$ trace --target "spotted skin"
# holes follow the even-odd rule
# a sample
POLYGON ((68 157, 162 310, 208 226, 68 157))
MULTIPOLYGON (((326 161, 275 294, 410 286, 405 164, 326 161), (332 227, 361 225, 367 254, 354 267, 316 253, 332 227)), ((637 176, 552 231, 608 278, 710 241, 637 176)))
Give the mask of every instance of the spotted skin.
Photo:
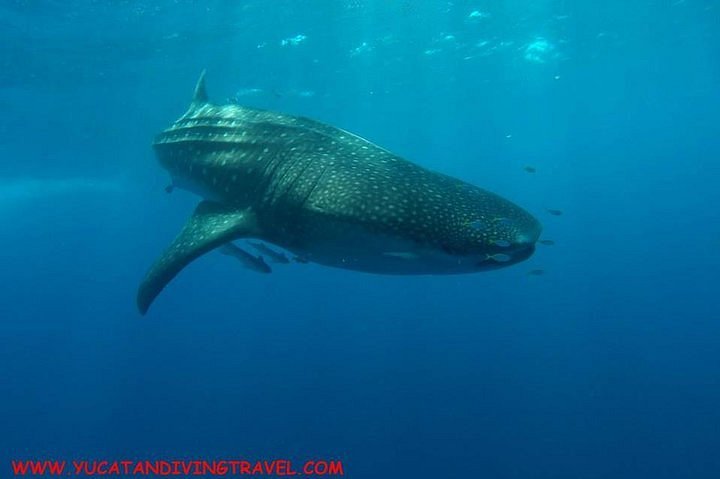
POLYGON ((457 179, 422 168, 354 134, 309 119, 234 105, 215 105, 208 102, 202 77, 190 109, 169 128, 157 136, 153 145, 160 163, 172 176, 174 185, 198 193, 207 200, 233 211, 251 212, 255 223, 232 238, 253 237, 280 246, 310 261, 332 266, 385 274, 449 274, 481 271, 519 262, 531 255, 541 230, 539 222, 524 210, 499 196, 457 179), (494 261, 498 254, 509 256, 510 261, 494 261))

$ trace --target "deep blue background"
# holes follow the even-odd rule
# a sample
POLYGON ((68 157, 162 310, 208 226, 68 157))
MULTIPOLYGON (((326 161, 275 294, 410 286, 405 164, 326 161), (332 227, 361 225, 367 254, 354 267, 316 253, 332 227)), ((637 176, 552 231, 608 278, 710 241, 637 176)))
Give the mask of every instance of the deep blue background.
POLYGON ((342 458, 350 477, 607 478, 711 478, 720 476, 720 303, 717 285, 720 262, 720 126, 720 5, 710 0, 509 1, 175 1, 4 1, 0 5, 0 452, 2 476, 9 474, 9 458, 277 458, 342 458), (152 156, 150 139, 186 109, 195 80, 206 67, 210 97, 313 117, 355 132, 425 166, 457 176, 510 198, 539 216, 555 246, 541 246, 530 261, 498 272, 456 277, 383 277, 303 265, 277 267, 272 275, 256 275, 213 253, 186 268, 143 319, 134 309, 135 290, 146 269, 182 225, 198 200, 187 193, 164 194, 167 178, 152 156), (301 34, 307 37, 295 46, 281 41, 301 34), (551 217, 545 208, 560 208, 565 215, 551 217), (540 267, 545 276, 526 274, 540 267))

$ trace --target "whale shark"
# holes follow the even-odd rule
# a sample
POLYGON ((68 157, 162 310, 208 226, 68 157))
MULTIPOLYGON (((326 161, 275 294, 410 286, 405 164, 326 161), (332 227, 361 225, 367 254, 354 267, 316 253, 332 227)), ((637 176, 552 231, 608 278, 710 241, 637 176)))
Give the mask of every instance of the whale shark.
POLYGON ((204 71, 198 81, 188 110, 168 128, 156 136, 153 145, 159 164, 170 174, 172 186, 193 192, 203 198, 181 231, 148 271, 137 292, 137 307, 144 315, 158 295, 187 264, 216 248, 258 272, 269 272, 270 267, 261 256, 251 255, 233 242, 241 240, 256 240, 290 252, 300 261, 376 274, 427 275, 474 273, 513 265, 531 257, 543 227, 530 213, 508 200, 467 182, 421 167, 353 133, 308 118, 230 104, 213 104, 207 96, 204 71))

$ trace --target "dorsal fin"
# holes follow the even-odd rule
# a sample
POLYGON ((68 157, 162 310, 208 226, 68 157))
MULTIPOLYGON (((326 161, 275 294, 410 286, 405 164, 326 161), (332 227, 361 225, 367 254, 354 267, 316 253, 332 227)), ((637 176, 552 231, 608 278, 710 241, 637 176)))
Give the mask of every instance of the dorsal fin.
POLYGON ((192 102, 193 106, 198 106, 203 104, 208 103, 208 97, 205 82, 205 78, 206 70, 203 70, 201 73, 196 85, 192 102))

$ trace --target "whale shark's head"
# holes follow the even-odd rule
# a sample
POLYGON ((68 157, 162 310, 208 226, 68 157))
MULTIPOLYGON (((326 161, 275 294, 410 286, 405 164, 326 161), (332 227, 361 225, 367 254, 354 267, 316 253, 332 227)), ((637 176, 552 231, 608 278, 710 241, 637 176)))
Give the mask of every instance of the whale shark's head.
MULTIPOLYGON (((314 245, 298 254, 320 264, 382 274, 449 274, 472 273, 506 267, 519 263, 531 257, 542 230, 541 224, 528 212, 511 202, 487 191, 463 185, 463 191, 452 187, 448 193, 452 202, 441 196, 435 201, 423 194, 426 201, 401 218, 400 227, 369 230, 361 224, 349 225, 345 223, 315 238, 314 245), (446 209, 435 208, 442 204, 446 209)), ((392 215, 383 215, 383 222, 389 223, 399 218, 392 215)), ((388 204, 388 211, 398 210, 397 206, 388 204)), ((379 206, 376 211, 383 214, 384 210, 379 206)))
POLYGON ((471 261, 478 270, 492 269, 512 265, 528 259, 535 250, 535 245, 542 231, 542 226, 536 218, 520 207, 509 201, 487 192, 482 192, 488 196, 484 204, 488 206, 483 212, 462 213, 463 221, 455 229, 454 240, 449 252, 463 258, 464 262, 471 261))
POLYGON ((493 234, 485 241, 481 245, 476 265, 480 270, 497 268, 512 265, 526 260, 534 253, 536 243, 542 231, 542 225, 533 217, 522 210, 521 214, 516 214, 512 219, 503 217, 497 221, 493 234))

